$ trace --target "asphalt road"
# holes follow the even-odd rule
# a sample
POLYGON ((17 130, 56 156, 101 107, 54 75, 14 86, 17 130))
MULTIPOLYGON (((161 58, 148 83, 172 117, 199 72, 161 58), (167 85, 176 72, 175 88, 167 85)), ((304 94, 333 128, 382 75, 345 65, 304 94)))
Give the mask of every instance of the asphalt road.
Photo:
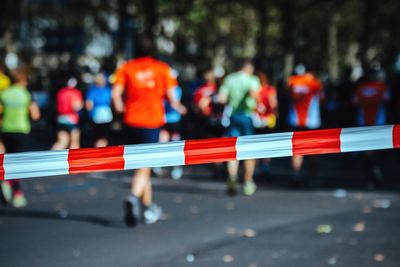
MULTIPOLYGON (((282 266, 400 266, 400 198, 398 192, 360 190, 310 189, 289 190, 284 188, 260 188, 253 197, 238 196, 234 198, 227 197, 224 192, 224 184, 220 181, 197 181, 186 179, 177 182, 164 178, 155 179, 155 201, 164 208, 163 220, 153 225, 141 225, 134 229, 128 228, 122 223, 122 201, 129 191, 127 173, 67 176, 25 180, 24 184, 29 200, 29 207, 17 210, 6 206, 0 209, 0 266, 195 266, 282 266)), ((203 175, 200 168, 197 175, 203 175)))

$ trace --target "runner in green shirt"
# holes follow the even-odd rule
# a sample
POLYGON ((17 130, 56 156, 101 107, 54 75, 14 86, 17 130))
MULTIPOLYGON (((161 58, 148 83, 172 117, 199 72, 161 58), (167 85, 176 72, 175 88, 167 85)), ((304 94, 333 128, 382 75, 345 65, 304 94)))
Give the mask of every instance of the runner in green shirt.
POLYGON ((0 102, 3 108, 2 133, 14 133, 29 134, 31 129, 29 113, 29 109, 31 102, 31 96, 26 88, 19 84, 14 84, 2 93, 0 97, 0 102))
MULTIPOLYGON (((5 147, 6 153, 13 153, 26 151, 29 141, 28 137, 31 130, 30 117, 35 120, 40 119, 40 112, 38 107, 35 102, 32 102, 29 91, 26 89, 27 85, 27 77, 25 73, 21 71, 14 72, 15 83, 0 95, 0 110, 2 113, 2 137, 5 147)), ((26 206, 27 201, 21 188, 19 180, 2 181, 1 188, 4 199, 8 202, 12 202, 13 206, 18 208, 26 206)))
POLYGON ((257 76, 253 75, 254 67, 252 71, 246 71, 242 70, 231 74, 226 77, 219 91, 221 95, 227 96, 226 102, 231 106, 232 110, 232 115, 241 114, 248 115, 250 116, 255 109, 257 104, 256 99, 257 99, 257 95, 261 87, 260 82, 257 76))
MULTIPOLYGON (((246 60, 239 71, 231 74, 226 77, 219 91, 219 98, 221 102, 229 105, 232 109, 232 114, 230 118, 230 124, 226 136, 232 137, 237 136, 250 135, 254 134, 254 128, 252 123, 251 114, 256 109, 258 95, 261 88, 260 82, 257 76, 254 75, 254 66, 252 62, 248 60, 246 60)), ((256 162, 255 160, 244 160, 244 180, 243 193, 248 196, 252 195, 256 190, 256 186, 253 180, 253 178, 256 162)), ((228 175, 229 173, 227 192, 231 195, 236 194, 237 186, 239 163, 238 161, 228 162, 228 175)))

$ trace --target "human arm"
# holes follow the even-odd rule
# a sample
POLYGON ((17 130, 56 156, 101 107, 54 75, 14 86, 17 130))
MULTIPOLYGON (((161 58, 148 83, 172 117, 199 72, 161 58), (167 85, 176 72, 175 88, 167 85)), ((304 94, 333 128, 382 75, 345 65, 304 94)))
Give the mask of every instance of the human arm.
POLYGON ((92 111, 94 105, 92 100, 87 99, 85 102, 85 104, 86 110, 90 112, 91 111, 92 111))
POLYGON ((276 115, 278 114, 278 102, 276 89, 275 87, 273 93, 270 94, 268 98, 269 104, 271 108, 273 113, 276 115))
POLYGON ((35 121, 39 120, 41 115, 40 114, 40 110, 36 102, 31 102, 31 104, 29 106, 29 113, 31 118, 35 121))
POLYGON ((123 97, 124 91, 126 86, 127 78, 125 74, 126 72, 126 64, 124 64, 116 71, 114 84, 112 88, 111 95, 111 101, 113 106, 116 113, 119 114, 123 113, 125 110, 124 102, 123 97))
POLYGON ((120 113, 119 114, 124 112, 123 92, 124 90, 123 86, 119 84, 115 84, 113 87, 112 92, 112 102, 116 113, 120 113))
POLYGON ((170 89, 168 90, 167 91, 167 97, 170 104, 172 108, 173 108, 181 114, 184 115, 187 113, 187 110, 185 106, 177 99, 176 98, 174 93, 174 89, 170 89))
POLYGON ((222 104, 227 104, 229 100, 229 90, 230 92, 229 75, 223 82, 221 86, 218 91, 218 93, 216 96, 216 101, 222 104))
POLYGON ((79 91, 79 94, 76 94, 73 99, 72 103, 73 111, 74 109, 77 113, 78 112, 83 108, 84 104, 82 96, 82 95, 79 91))

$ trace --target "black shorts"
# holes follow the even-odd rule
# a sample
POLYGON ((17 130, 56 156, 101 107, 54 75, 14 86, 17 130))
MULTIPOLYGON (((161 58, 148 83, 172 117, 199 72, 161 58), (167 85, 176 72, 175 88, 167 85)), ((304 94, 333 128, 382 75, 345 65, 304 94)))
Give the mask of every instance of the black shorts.
POLYGON ((151 143, 155 143, 159 142, 159 140, 160 128, 141 128, 126 126, 125 124, 124 131, 126 144, 140 144, 151 143))
POLYGON ((93 138, 97 140, 102 138, 106 138, 107 139, 110 137, 111 125, 110 123, 97 124, 93 122, 91 124, 91 129, 93 134, 93 138))
POLYGON ((2 140, 4 144, 6 151, 6 153, 14 153, 29 151, 30 137, 28 134, 19 133, 3 133, 2 136, 2 140))
POLYGON ((169 132, 170 133, 179 133, 180 135, 181 131, 181 123, 179 122, 175 123, 168 123, 164 126, 161 128, 169 132))
POLYGON ((61 131, 65 131, 69 133, 74 130, 79 130, 79 125, 77 124, 66 124, 58 123, 58 130, 61 131))
POLYGON ((271 128, 265 127, 263 128, 255 129, 255 133, 258 134, 269 134, 276 133, 277 131, 277 129, 275 128, 271 128))

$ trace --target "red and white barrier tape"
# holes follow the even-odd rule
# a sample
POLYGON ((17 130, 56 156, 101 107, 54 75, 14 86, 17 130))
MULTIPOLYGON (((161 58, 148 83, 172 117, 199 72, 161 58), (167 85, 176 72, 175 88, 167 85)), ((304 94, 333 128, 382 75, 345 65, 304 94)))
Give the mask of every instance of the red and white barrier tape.
POLYGON ((31 152, 0 155, 0 180, 6 180, 94 172, 135 169, 145 167, 160 167, 197 164, 250 159, 283 157, 295 155, 309 155, 361 151, 400 148, 400 125, 389 125, 387 126, 380 126, 319 130, 300 131, 226 138, 180 141, 176 142, 118 146, 102 148, 88 148, 54 151, 31 152))

